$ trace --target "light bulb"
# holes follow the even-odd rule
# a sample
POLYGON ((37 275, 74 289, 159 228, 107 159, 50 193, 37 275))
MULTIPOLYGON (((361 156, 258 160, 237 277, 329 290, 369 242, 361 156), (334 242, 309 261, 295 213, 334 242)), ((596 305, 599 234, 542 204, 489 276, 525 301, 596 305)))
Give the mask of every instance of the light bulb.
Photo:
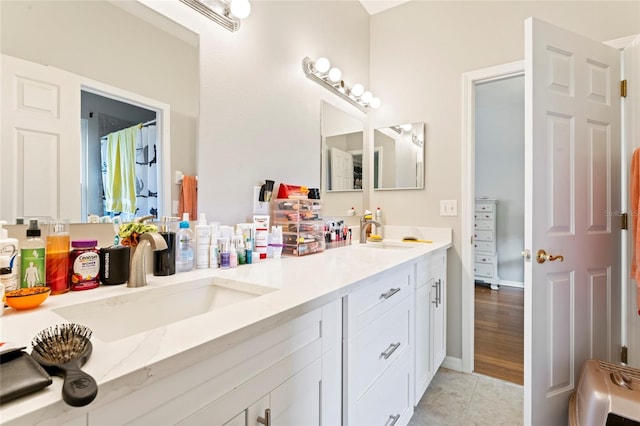
POLYGON ((403 130, 407 132, 411 131, 413 126, 411 125, 413 124, 404 124, 400 126, 402 130, 403 130))
POLYGON ((340 81, 342 75, 340 69, 336 67, 329 69, 329 75, 328 73, 329 79, 329 80, 333 82, 337 82, 340 81))
POLYGON ((355 84, 354 84, 351 90, 351 93, 356 97, 357 97, 361 96, 364 92, 364 88, 362 84, 357 83, 355 84))
POLYGON ((370 103, 369 103, 372 108, 376 109, 380 107, 381 103, 381 102, 380 98, 376 97, 375 97, 371 99, 370 103))
POLYGON ((366 91, 362 94, 361 98, 362 102, 366 104, 369 104, 373 97, 373 95, 370 91, 366 91))
POLYGON ((251 10, 251 6, 248 0, 231 0, 229 8, 230 13, 234 16, 240 19, 246 19, 250 14, 251 10))
POLYGON ((321 57, 320 59, 319 57, 315 63, 315 69, 320 73, 325 73, 329 70, 330 66, 330 64, 329 60, 325 57, 321 57))

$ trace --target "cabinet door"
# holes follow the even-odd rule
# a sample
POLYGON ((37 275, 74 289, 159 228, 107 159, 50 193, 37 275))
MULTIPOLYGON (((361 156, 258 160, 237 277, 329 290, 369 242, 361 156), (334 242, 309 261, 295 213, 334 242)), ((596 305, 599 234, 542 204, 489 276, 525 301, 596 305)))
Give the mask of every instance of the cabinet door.
POLYGON ((415 313, 415 331, 416 335, 415 342, 415 374, 416 382, 414 403, 418 403, 426 390, 434 374, 433 367, 434 364, 430 347, 430 329, 431 321, 430 317, 431 291, 433 280, 417 288, 415 298, 416 302, 415 313))
MULTIPOLYGON (((320 397, 321 375, 321 361, 317 360, 295 375, 271 392, 270 397, 270 401, 272 420, 272 426, 283 426, 287 425, 296 426, 306 425, 304 426, 320 425, 320 397)), ((253 425, 250 420, 247 425, 253 425)), ((261 425, 257 422, 256 426, 261 425)))
POLYGON ((446 356, 446 279, 445 272, 441 271, 436 279, 434 284, 431 288, 432 297, 431 298, 431 313, 430 317, 432 326, 431 333, 432 339, 431 339, 433 359, 433 373, 437 370, 446 356))

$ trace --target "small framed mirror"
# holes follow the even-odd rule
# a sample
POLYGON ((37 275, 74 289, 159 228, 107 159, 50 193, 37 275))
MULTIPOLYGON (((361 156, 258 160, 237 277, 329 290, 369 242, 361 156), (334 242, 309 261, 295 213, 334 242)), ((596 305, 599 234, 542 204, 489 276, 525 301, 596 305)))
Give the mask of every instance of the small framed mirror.
POLYGON ((373 190, 416 189, 424 189, 425 131, 425 122, 413 122, 374 129, 373 172, 373 190))

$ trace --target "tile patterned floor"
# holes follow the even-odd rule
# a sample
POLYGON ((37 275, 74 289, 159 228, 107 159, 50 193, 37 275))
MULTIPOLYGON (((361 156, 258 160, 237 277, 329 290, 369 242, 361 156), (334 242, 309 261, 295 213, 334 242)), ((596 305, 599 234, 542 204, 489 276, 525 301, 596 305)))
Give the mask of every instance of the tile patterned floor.
POLYGON ((445 426, 456 425, 464 426, 471 425, 505 425, 514 426, 523 424, 523 387, 507 382, 486 376, 474 374, 466 374, 442 368, 438 371, 417 407, 408 426, 441 425, 445 426))

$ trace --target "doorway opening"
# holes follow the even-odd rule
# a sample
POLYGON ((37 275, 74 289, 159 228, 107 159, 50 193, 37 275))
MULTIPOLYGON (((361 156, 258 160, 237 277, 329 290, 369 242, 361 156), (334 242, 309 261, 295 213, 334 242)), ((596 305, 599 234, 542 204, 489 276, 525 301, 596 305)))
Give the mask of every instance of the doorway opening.
POLYGON ((475 84, 475 161, 474 266, 474 305, 475 309, 474 328, 474 372, 522 385, 524 381, 524 267, 521 255, 524 240, 524 74, 486 81, 480 81, 475 84), (495 159, 503 159, 497 168, 495 159))
MULTIPOLYGON (((506 108, 507 98, 514 98, 514 94, 507 96, 505 85, 510 82, 514 85, 513 92, 517 93, 518 80, 523 82, 524 68, 524 61, 519 61, 463 74, 464 101, 463 134, 464 139, 462 209, 462 238, 470 243, 463 244, 461 252, 462 268, 462 371, 470 373, 475 371, 476 265, 476 226, 475 221, 476 199, 491 198, 496 200, 496 206, 500 205, 498 197, 503 200, 502 208, 509 206, 513 201, 506 202, 511 198, 515 198, 510 187, 518 183, 511 181, 511 177, 501 171, 517 172, 521 175, 520 180, 524 180, 523 162, 516 164, 518 160, 512 160, 505 150, 524 149, 524 130, 520 131, 518 138, 520 147, 513 140, 515 136, 509 136, 499 127, 504 127, 506 118, 495 120, 491 124, 487 119, 478 126, 477 121, 495 109, 506 108), (485 112, 475 110, 478 93, 482 96, 479 102, 484 103, 485 112), (478 175, 489 166, 491 171, 484 174, 479 180, 483 183, 477 184, 478 175), (509 162, 502 160, 496 168, 496 158, 506 158, 509 162), (484 101, 482 97, 483 91, 489 92, 484 101), (477 138, 487 142, 475 144, 477 138), (506 144, 508 148, 499 146, 506 144)), ((498 296, 507 296, 507 290, 500 295, 500 290, 490 290, 490 284, 499 289, 501 283, 505 290, 513 288, 521 291, 522 282, 514 265, 523 261, 520 257, 513 258, 513 253, 506 252, 502 260, 510 259, 501 266, 508 273, 498 281, 486 282, 487 287, 478 287, 496 300, 489 300, 484 306, 494 310, 482 314, 490 317, 495 324, 501 321, 493 320, 501 314, 494 309, 505 307, 497 300, 498 296)), ((493 224, 493 245, 485 243, 484 248, 496 256, 495 265, 484 263, 488 259, 479 259, 483 268, 493 268, 496 280, 499 275, 498 266, 501 251, 513 251, 513 246, 517 241, 504 241, 498 246, 498 238, 505 232, 493 224)), ((501 212, 495 206, 497 219, 501 212)), ((516 252, 519 256, 522 249, 521 244, 516 252)), ((502 225, 508 225, 510 220, 505 220, 502 225)), ((524 232, 521 226, 519 233, 524 232)), ((523 122, 523 114, 519 121, 523 122)))
MULTIPOLYGON (((157 149, 158 135, 155 129, 157 116, 156 111, 151 110, 83 90, 81 94, 82 146, 83 165, 82 170, 83 179, 82 192, 82 217, 102 217, 121 212, 110 212, 106 206, 107 202, 104 189, 108 164, 107 155, 108 135, 141 124, 143 125, 136 140, 135 177, 136 185, 137 211, 134 215, 143 216, 150 213, 149 208, 142 208, 141 202, 157 197, 158 189, 157 162, 157 149), (148 170, 153 170, 152 175, 148 170)), ((152 210, 157 215, 157 200, 152 210)))

